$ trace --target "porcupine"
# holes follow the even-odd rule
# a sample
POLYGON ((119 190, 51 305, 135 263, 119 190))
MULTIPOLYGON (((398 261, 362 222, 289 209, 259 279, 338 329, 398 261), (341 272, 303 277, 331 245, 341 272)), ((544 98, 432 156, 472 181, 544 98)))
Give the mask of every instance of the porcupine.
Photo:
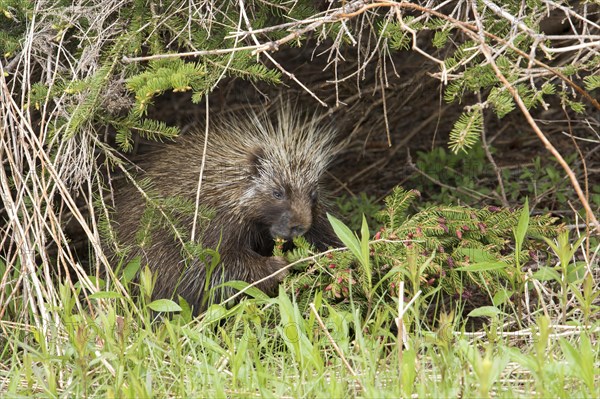
MULTIPOLYGON (((333 139, 336 134, 331 125, 320 123, 315 116, 303 116, 289 105, 284 105, 278 111, 274 121, 265 112, 255 113, 249 112, 242 117, 222 119, 210 124, 203 175, 199 193, 199 204, 215 212, 198 239, 204 248, 217 248, 220 255, 220 262, 210 275, 209 287, 214 287, 231 280, 240 280, 252 283, 260 280, 283 268, 287 263, 283 257, 272 256, 275 239, 287 240, 286 247, 295 236, 302 236, 320 251, 338 243, 326 216, 326 206, 322 177, 334 153, 333 139)), ((157 277, 153 298, 176 298, 179 294, 193 307, 195 315, 203 310, 207 302, 204 289, 208 263, 197 258, 184 260, 181 243, 163 226, 152 233, 149 246, 141 246, 136 240, 146 202, 134 186, 129 185, 116 191, 114 197, 115 213, 114 224, 118 239, 132 248, 127 257, 141 256, 142 265, 147 264, 157 277)), ((149 178, 159 198, 180 197, 192 202, 196 199, 200 169, 204 151, 204 131, 200 131, 181 137, 176 143, 167 145, 138 165, 144 170, 141 177, 149 178)), ((287 273, 283 271, 256 286, 271 296, 276 292, 279 284, 287 273)), ((232 288, 220 288, 212 299, 217 302, 234 294, 232 288)), ((186 235, 192 230, 193 217, 185 216, 178 219, 186 235)))

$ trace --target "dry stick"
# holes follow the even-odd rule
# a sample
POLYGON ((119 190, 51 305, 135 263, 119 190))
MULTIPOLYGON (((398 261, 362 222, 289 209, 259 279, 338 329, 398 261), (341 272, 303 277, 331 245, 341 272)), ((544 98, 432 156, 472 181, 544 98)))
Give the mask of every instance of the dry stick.
MULTIPOLYGON (((522 113, 525 117, 527 121, 546 148, 557 160, 571 181, 571 183, 577 194, 593 226, 600 234, 600 226, 591 208, 587 199, 580 186, 576 176, 572 170, 561 155, 546 137, 534 120, 520 96, 518 92, 510 83, 499 69, 493 58, 482 34, 483 29, 480 25, 479 29, 481 33, 477 35, 470 33, 472 37, 480 42, 480 49, 492 67, 496 75, 503 85, 508 90, 519 107, 522 113)), ((477 22, 481 24, 480 20, 477 16, 477 11, 474 6, 472 9, 476 16, 477 22)))
MULTIPOLYGON (((481 0, 493 13, 509 21, 512 25, 517 27, 522 31, 534 38, 535 43, 546 53, 559 53, 593 47, 597 47, 600 45, 600 41, 582 42, 580 44, 556 48, 546 46, 543 41, 554 38, 557 40, 574 39, 580 40, 588 38, 589 39, 598 39, 598 35, 560 35, 556 38, 555 36, 549 35, 542 33, 537 33, 522 22, 516 17, 489 0, 481 0)), ((588 23, 595 25, 590 20, 588 23)))
MULTIPOLYGON (((399 328, 403 324, 402 320, 404 315, 408 310, 415 302, 422 292, 421 290, 417 291, 413 298, 404 306, 404 281, 400 281, 399 303, 398 310, 398 317, 394 320, 399 328)), ((409 349, 408 343, 405 339, 405 334, 402 337, 402 343, 409 349)))
MULTIPOLYGON (((600 102, 594 98, 585 90, 575 83, 560 71, 534 58, 516 47, 511 43, 503 39, 483 30, 484 35, 502 44, 507 46, 521 56, 541 67, 551 72, 565 82, 586 99, 596 108, 600 111, 600 102)), ((472 25, 464 23, 465 27, 473 26, 472 25)))
POLYGON ((198 57, 212 55, 219 55, 232 53, 240 51, 251 50, 255 50, 261 47, 267 47, 268 50, 271 44, 270 42, 262 45, 253 45, 222 49, 206 50, 176 53, 156 54, 151 56, 131 57, 123 56, 122 61, 128 63, 161 59, 188 57, 198 57))
MULTIPOLYGON (((586 328, 589 326, 587 326, 552 325, 552 330, 562 330, 565 332, 553 333, 549 334, 549 338, 556 339, 567 336, 579 335, 583 332, 594 333, 600 332, 600 327, 590 328, 586 328)), ((514 331, 506 331, 505 328, 499 331, 503 337, 523 338, 531 341, 538 338, 538 333, 532 330, 530 326, 525 329, 514 331)), ((482 338, 489 334, 489 331, 473 332, 460 331, 454 333, 455 335, 478 339, 482 338)))
POLYGON ((569 14, 577 19, 578 19, 584 22, 593 26, 598 29, 600 29, 600 25, 597 24, 591 20, 588 19, 578 14, 570 8, 562 5, 550 0, 541 0, 548 5, 557 8, 561 10, 566 14, 569 14))
POLYGON ((404 335, 404 327, 403 318, 399 315, 403 315, 404 311, 404 281, 400 281, 398 293, 398 317, 394 320, 397 327, 397 338, 398 360, 398 372, 399 380, 402 381, 402 372, 403 354, 404 342, 405 344, 404 335))
POLYGON ((384 79, 383 75, 384 75, 383 67, 380 67, 381 95, 383 104, 382 104, 384 120, 385 124, 388 146, 391 147, 392 145, 389 123, 387 109, 387 105, 385 92, 385 88, 387 83, 384 79))
MULTIPOLYGON (((585 194, 586 198, 589 198, 589 178, 587 166, 585 158, 573 134, 570 117, 569 116, 567 110, 563 107, 569 130, 569 135, 573 143, 580 158, 583 170, 584 179, 585 187, 585 194)), ((586 235, 588 238, 586 241, 586 245, 585 249, 586 257, 589 257, 590 250, 589 229, 589 220, 586 215, 586 235)))
MULTIPOLYGON (((281 45, 298 38, 307 32, 312 31, 325 24, 337 22, 342 19, 349 19, 362 14, 368 10, 374 8, 392 7, 409 9, 432 15, 448 21, 465 31, 476 32, 478 28, 473 25, 459 20, 432 9, 415 4, 403 2, 380 1, 361 6, 365 1, 355 1, 342 7, 328 17, 325 17, 297 30, 278 40, 266 43, 234 48, 196 51, 181 53, 162 54, 140 57, 123 57, 123 62, 133 62, 167 58, 177 58, 191 56, 201 56, 223 54, 246 50, 253 50, 253 54, 269 51, 277 51, 281 45)), ((600 109, 600 102, 590 96, 587 92, 561 72, 536 59, 532 59, 530 55, 517 48, 512 44, 505 40, 488 32, 484 32, 485 35, 504 45, 539 66, 549 71, 564 81, 592 104, 595 108, 600 109)), ((304 22, 299 20, 298 24, 304 22)))
POLYGON ((427 8, 410 3, 403 3, 385 1, 366 5, 353 13, 346 14, 340 16, 346 18, 353 17, 365 12, 370 8, 383 7, 395 7, 411 9, 431 14, 449 21, 456 25, 473 38, 481 43, 480 48, 490 63, 500 81, 511 94, 528 122, 544 145, 556 158, 569 177, 571 183, 577 194, 591 221, 590 224, 595 226, 596 230, 600 233, 600 226, 585 196, 582 191, 574 173, 556 149, 548 140, 539 128, 516 90, 512 86, 504 76, 497 66, 482 36, 486 36, 506 45, 520 55, 540 66, 550 71, 563 80, 587 99, 597 108, 600 109, 600 103, 579 86, 577 85, 560 72, 536 59, 532 59, 529 55, 517 48, 507 41, 485 31, 481 25, 481 21, 477 19, 479 26, 475 26, 455 19, 444 14, 427 8), (480 36, 476 35, 477 31, 480 36))
MULTIPOLYGON (((329 19, 325 18, 317 22, 310 24, 304 28, 296 31, 277 41, 259 45, 255 36, 253 37, 257 44, 256 46, 250 46, 233 49, 225 49, 175 54, 166 54, 147 57, 128 58, 124 57, 124 62, 130 62, 162 58, 216 54, 215 51, 221 54, 251 48, 257 53, 264 51, 277 50, 280 45, 296 38, 328 22, 335 22, 340 19, 348 19, 361 14, 372 8, 387 7, 393 7, 410 9, 430 14, 449 21, 473 37, 476 31, 506 46, 535 64, 548 70, 560 78, 589 101, 595 107, 600 109, 600 103, 579 86, 559 71, 536 59, 524 52, 505 40, 483 30, 482 26, 477 27, 471 24, 461 21, 437 11, 411 3, 382 1, 365 5, 361 7, 362 1, 356 1, 341 8, 338 12, 332 13, 329 19)), ((578 196, 596 228, 600 233, 600 227, 587 200, 583 194, 574 174, 562 157, 547 139, 535 122, 518 94, 502 74, 493 60, 486 45, 482 42, 481 50, 485 50, 485 57, 491 60, 491 64, 496 74, 503 84, 513 97, 529 123, 545 146, 557 159, 569 177, 578 196)), ((293 75, 284 70, 291 78, 297 81, 293 75)))
POLYGON ((408 344, 407 333, 404 327, 403 317, 406 312, 410 307, 416 300, 420 295, 422 291, 420 290, 416 293, 414 297, 410 300, 408 304, 404 305, 404 281, 400 281, 399 285, 398 298, 398 317, 395 318, 395 322, 398 330, 397 334, 398 352, 398 368, 399 376, 401 379, 402 373, 403 347, 410 349, 408 344))
POLYGON ((207 156, 207 145, 209 133, 209 114, 209 94, 207 93, 205 97, 206 113, 204 144, 203 147, 202 159, 200 167, 198 181, 195 204, 195 209, 192 228, 191 237, 190 236, 191 241, 195 241, 195 235, 200 205, 200 195, 203 178, 203 175, 205 167, 205 163, 207 156))
MULTIPOLYGON (((485 152, 486 156, 494 169, 500 190, 500 198, 503 206, 507 208, 510 206, 506 196, 503 180, 501 172, 496 163, 491 153, 487 140, 486 133, 485 122, 484 122, 482 126, 482 130, 481 134, 482 140, 482 145, 485 152)), ((481 95, 478 91, 477 96, 479 103, 482 103, 481 95)), ((482 108, 482 114, 484 111, 482 108)), ((485 121, 485 116, 483 120, 485 121)))
MULTIPOLYGON (((38 207, 34 207, 34 212, 37 216, 37 220, 40 225, 34 230, 39 232, 43 230, 42 226, 48 231, 49 237, 52 241, 56 242, 59 249, 57 255, 59 260, 66 264, 72 264, 74 272, 78 275, 80 282, 85 286, 91 286, 85 275, 81 273, 81 267, 76 265, 76 262, 67 245, 67 239, 64 232, 60 227, 61 223, 60 218, 50 207, 45 208, 43 215, 38 207)), ((36 175, 32 175, 32 181, 42 186, 36 190, 25 189, 29 198, 33 198, 36 204, 43 203, 52 203, 51 199, 55 196, 56 184, 52 184, 44 179, 40 180, 36 175), (41 194, 41 198, 36 196, 41 194)), ((49 270, 45 253, 40 250, 43 261, 43 271, 47 280, 50 281, 49 270)), ((50 292, 48 293, 49 301, 54 305, 57 297, 52 285, 46 286, 50 292)), ((65 266, 66 279, 73 293, 77 295, 71 279, 69 269, 65 266)), ((65 143, 63 140, 57 150, 57 160, 64 153, 65 143)), ((34 150, 30 153, 34 158, 27 156, 30 164, 35 163, 35 159, 39 157, 34 150)), ((45 234, 37 234, 40 240, 45 240, 45 234)), ((39 248, 45 248, 45 242, 39 242, 39 248)), ((59 176, 65 168, 58 170, 59 176)), ((80 308, 80 302, 76 301, 78 308, 80 308)))
POLYGON ((319 324, 322 329, 330 342, 340 357, 342 361, 346 367, 355 379, 356 383, 360 386, 361 389, 364 393, 364 388, 358 376, 349 363, 345 357, 343 353, 330 334, 327 328, 320 317, 313 302, 309 304, 309 305, 319 324))
POLYGON ((350 18, 362 14, 371 8, 382 7, 395 7, 411 9, 431 14, 449 21, 459 27, 469 35, 478 39, 481 43, 481 50, 491 64, 496 74, 505 87, 512 95, 528 122, 544 145, 557 159, 569 177, 570 181, 587 213, 592 225, 595 225, 597 231, 600 232, 600 226, 573 172, 557 150, 551 144, 537 125, 517 92, 510 84, 501 72, 495 63, 484 40, 479 38, 473 33, 477 32, 507 46, 520 55, 526 58, 536 64, 548 70, 560 78, 568 84, 594 105, 596 108, 600 109, 600 103, 589 95, 586 91, 572 81, 566 76, 559 71, 534 58, 532 59, 530 55, 524 52, 505 40, 485 31, 478 20, 480 26, 475 26, 455 19, 442 13, 411 3, 382 1, 382 2, 368 4, 353 12, 342 14, 338 14, 338 18, 350 18))
MULTIPOLYGON (((22 201, 14 201, 11 195, 10 180, 6 174, 6 170, 3 166, 0 170, 0 192, 5 193, 2 198, 6 212, 12 228, 13 233, 17 236, 17 250, 21 256, 21 270, 29 275, 38 300, 37 307, 33 300, 28 300, 27 303, 31 309, 36 326, 42 330, 44 337, 46 333, 48 321, 44 316, 48 314, 44 300, 47 296, 42 293, 41 283, 36 272, 36 264, 35 260, 34 249, 31 245, 27 227, 22 225, 19 211, 22 201)), ((21 116, 17 105, 12 98, 0 65, 0 86, 3 109, 7 116, 12 114, 13 120, 17 118, 13 115, 17 113, 21 116)), ((12 159, 11 154, 2 146, 0 149, 0 159, 7 158, 10 166, 17 165, 12 159)), ((35 296, 30 287, 28 279, 23 279, 25 292, 32 297, 35 296)), ((24 186, 25 184, 23 176, 20 176, 24 186)))
MULTIPOLYGON (((72 196, 70 195, 69 191, 61 180, 59 174, 45 151, 39 138, 34 134, 29 125, 24 125, 28 130, 31 148, 36 148, 31 151, 37 151, 37 156, 41 165, 45 167, 51 177, 56 183, 58 190, 66 205, 81 226, 93 246, 99 248, 98 238, 89 228, 83 216, 79 211, 72 196)), ((7 103, 13 108, 15 112, 23 121, 27 119, 21 110, 11 97, 9 97, 7 103)), ((101 250, 96 252, 102 254, 100 258, 105 265, 109 264, 108 260, 101 250)), ((115 279, 116 286, 120 288, 121 292, 126 292, 124 287, 115 279)), ((2 82, 2 89, 8 93, 8 88, 4 79, 2 82)), ((39 305, 43 307, 44 304, 39 305)), ((46 313, 44 308, 44 314, 46 313)))

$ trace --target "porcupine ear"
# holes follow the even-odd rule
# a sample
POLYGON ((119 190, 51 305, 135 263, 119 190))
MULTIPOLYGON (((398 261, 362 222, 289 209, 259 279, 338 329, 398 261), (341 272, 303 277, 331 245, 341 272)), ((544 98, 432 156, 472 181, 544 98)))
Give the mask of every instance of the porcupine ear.
POLYGON ((256 147, 251 149, 248 155, 248 160, 252 175, 258 175, 260 167, 262 163, 264 156, 264 151, 261 147, 256 147))

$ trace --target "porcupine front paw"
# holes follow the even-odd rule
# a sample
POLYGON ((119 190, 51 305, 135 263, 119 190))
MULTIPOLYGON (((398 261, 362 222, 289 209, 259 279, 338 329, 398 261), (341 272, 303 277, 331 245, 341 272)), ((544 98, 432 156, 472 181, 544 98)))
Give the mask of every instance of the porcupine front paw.
POLYGON ((274 295, 277 293, 279 285, 288 274, 288 270, 280 271, 284 267, 289 263, 282 257, 274 256, 270 257, 264 258, 264 262, 263 267, 260 268, 260 273, 256 275, 254 280, 258 281, 268 276, 272 276, 256 286, 268 295, 274 295), (279 271, 279 273, 273 274, 279 271))

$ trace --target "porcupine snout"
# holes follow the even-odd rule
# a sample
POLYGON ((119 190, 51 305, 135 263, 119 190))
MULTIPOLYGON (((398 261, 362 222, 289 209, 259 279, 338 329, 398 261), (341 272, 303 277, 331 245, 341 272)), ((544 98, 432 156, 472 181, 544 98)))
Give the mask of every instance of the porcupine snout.
POLYGON ((271 225, 270 232, 272 238, 282 238, 286 240, 291 240, 295 237, 305 234, 312 227, 312 208, 298 204, 292 204, 288 209, 281 213, 279 218, 271 225))

